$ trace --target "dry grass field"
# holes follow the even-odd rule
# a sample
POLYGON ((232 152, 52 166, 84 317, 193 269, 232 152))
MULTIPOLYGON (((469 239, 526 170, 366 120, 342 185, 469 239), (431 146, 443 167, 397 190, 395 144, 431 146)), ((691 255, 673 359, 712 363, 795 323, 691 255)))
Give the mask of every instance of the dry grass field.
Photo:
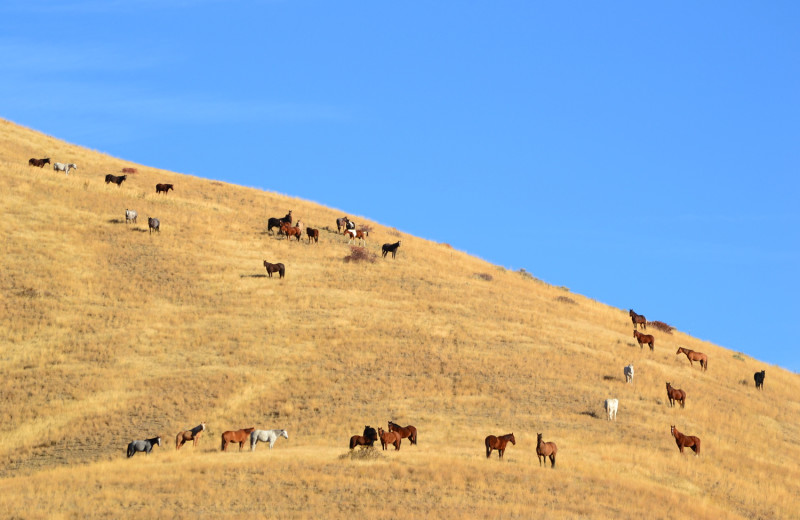
MULTIPOLYGON (((800 519, 800 379, 798 375, 675 331, 671 335, 654 329, 655 351, 638 348, 627 312, 484 261, 359 216, 359 208, 334 209, 286 196, 131 164, 0 120, 0 295, 0 516, 6 518, 371 517, 498 518, 605 518, 800 519), (418 427, 419 445, 402 444, 399 451, 348 449, 348 439, 368 425, 385 427, 388 420, 418 427), (219 452, 221 432, 247 427, 287 429, 290 439, 279 439, 273 450, 219 452), (266 233, 266 220, 288 212, 321 231, 319 244, 297 243, 266 233), (335 218, 346 215, 372 228, 366 247, 376 261, 345 262, 352 249, 335 230, 335 218), (535 447, 537 431, 559 446, 556 469, 539 467, 535 447), (516 440, 502 459, 484 457, 484 437, 514 432, 516 440), (670 432, 670 425, 702 439, 701 455, 680 454, 670 432), (174 448, 174 435, 205 421, 208 426, 197 447, 174 448), (124 456, 128 442, 161 435, 164 443, 149 455, 124 456), (27 165, 32 156, 79 165, 70 175, 27 165), (674 354, 680 345, 709 354, 708 372, 674 354), (686 409, 668 407, 665 381, 688 392, 686 409), (611 396, 620 400, 617 422, 607 422, 601 403, 611 396), (266 277, 263 260, 286 264, 286 278, 266 277), (103 183, 105 174, 136 167, 121 186, 103 183), (380 258, 381 243, 403 241, 395 260, 380 258), (765 390, 754 389, 753 372, 766 368, 765 390), (622 366, 635 364, 635 383, 625 384, 622 366), (147 216, 160 218, 161 233, 148 233, 147 216), (138 223, 125 224, 125 208, 138 210, 138 223), (154 193, 160 181, 176 185, 167 195, 154 193)), ((636 308, 652 320, 671 320, 636 308)))

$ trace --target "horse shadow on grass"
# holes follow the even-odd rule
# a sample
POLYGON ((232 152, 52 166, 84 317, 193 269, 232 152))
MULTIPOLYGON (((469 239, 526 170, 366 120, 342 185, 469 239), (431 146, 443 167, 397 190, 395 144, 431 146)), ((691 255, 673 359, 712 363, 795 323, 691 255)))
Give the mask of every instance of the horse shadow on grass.
POLYGON ((108 223, 113 224, 121 224, 125 222, 124 220, 118 218, 115 218, 108 220, 108 223))
POLYGON ((240 278, 247 278, 245 277, 254 278, 265 278, 268 276, 265 274, 240 274, 240 278))

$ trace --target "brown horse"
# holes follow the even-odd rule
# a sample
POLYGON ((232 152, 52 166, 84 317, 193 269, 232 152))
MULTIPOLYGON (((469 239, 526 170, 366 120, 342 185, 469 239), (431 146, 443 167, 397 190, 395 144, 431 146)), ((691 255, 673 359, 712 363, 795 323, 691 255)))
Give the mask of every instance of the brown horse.
POLYGON ((195 427, 190 430, 183 431, 179 433, 176 437, 176 450, 179 450, 184 443, 188 441, 193 441, 193 446, 197 446, 200 437, 202 433, 206 428, 206 423, 203 422, 199 425, 195 427))
POLYGON ((351 450, 358 446, 364 446, 373 447, 374 442, 378 440, 378 434, 376 430, 368 425, 366 425, 363 432, 363 435, 355 435, 351 437, 349 443, 349 447, 351 450))
POLYGON ((638 314, 630 308, 629 313, 633 324, 636 329, 639 324, 646 330, 646 325, 647 321, 645 316, 638 314))
POLYGON ((648 344, 651 351, 654 351, 654 336, 640 333, 638 330, 634 329, 633 333, 633 337, 636 338, 640 346, 640 349, 643 348, 643 344, 648 344))
POLYGON ((29 165, 32 166, 37 166, 41 168, 46 164, 50 164, 50 160, 49 158, 45 158, 41 159, 40 159, 33 158, 29 159, 29 165))
POLYGON ((486 457, 489 458, 493 449, 498 451, 500 460, 501 458, 502 460, 504 452, 509 441, 515 446, 515 438, 513 433, 499 436, 490 435, 485 438, 486 457))
POLYGON ((675 401, 678 401, 681 407, 684 408, 685 404, 686 394, 683 390, 672 387, 670 382, 666 382, 666 388, 671 408, 674 407, 675 401))
POLYGON ((707 370, 707 355, 703 353, 694 351, 683 347, 679 347, 675 355, 682 353, 686 355, 690 362, 690 366, 693 366, 693 361, 699 361, 701 368, 703 371, 707 370))
POLYGON ((163 193, 167 194, 170 189, 174 190, 174 188, 173 184, 164 184, 160 183, 156 185, 156 194, 164 192, 163 193))
POLYGON ((408 438, 410 443, 413 445, 417 445, 417 429, 413 425, 409 425, 405 427, 402 427, 392 421, 388 421, 388 431, 392 432, 396 432, 400 434, 401 438, 408 438))
POLYGON ((551 462, 551 469, 555 466, 557 450, 557 445, 553 442, 544 442, 541 433, 537 433, 537 446, 536 451, 541 466, 543 462, 545 466, 548 456, 551 462))
POLYGON ((302 236, 302 230, 298 227, 291 226, 291 223, 285 223, 281 225, 280 232, 286 235, 288 240, 290 240, 292 236, 296 237, 297 241, 300 241, 302 236))
POLYGON ((319 230, 317 229, 311 228, 309 226, 306 230, 307 235, 309 244, 311 243, 312 239, 313 239, 315 243, 318 243, 319 237, 319 230))
POLYGON ((235 431, 227 431, 221 434, 221 451, 227 451, 227 447, 229 443, 238 443, 241 451, 245 442, 249 440, 251 433, 255 430, 254 426, 249 428, 242 429, 235 431))
POLYGON ((684 435, 678 431, 673 424, 671 427, 671 432, 675 439, 681 453, 683 453, 685 447, 689 447, 695 452, 695 456, 699 455, 701 441, 698 437, 694 436, 690 436, 684 435))
POLYGON ((378 432, 381 444, 383 450, 386 450, 388 445, 392 445, 395 447, 395 451, 399 450, 400 448, 402 438, 400 433, 391 431, 385 431, 379 427, 378 432))
POLYGON ((127 174, 133 174, 137 173, 138 170, 135 168, 130 167, 126 167, 121 169, 121 172, 127 174))
POLYGON ((283 278, 285 273, 285 266, 281 263, 277 263, 273 264, 268 262, 265 259, 263 263, 265 267, 269 277, 272 277, 272 273, 278 272, 280 278, 283 278))

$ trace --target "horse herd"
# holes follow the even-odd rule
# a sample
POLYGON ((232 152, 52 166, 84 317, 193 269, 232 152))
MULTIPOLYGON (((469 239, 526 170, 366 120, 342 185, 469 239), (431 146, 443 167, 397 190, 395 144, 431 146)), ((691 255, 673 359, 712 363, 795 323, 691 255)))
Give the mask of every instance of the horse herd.
MULTIPOLYGON (((259 430, 252 427, 243 429, 223 432, 221 436, 221 451, 226 451, 229 444, 233 443, 239 445, 239 452, 243 449, 245 442, 249 442, 250 450, 254 452, 258 441, 270 444, 268 449, 272 449, 278 438, 283 437, 289 439, 286 429, 259 430)), ((180 449, 185 443, 191 441, 195 448, 207 426, 204 422, 191 429, 179 432, 176 437, 176 451, 180 449)), ((154 446, 161 446, 161 436, 145 440, 135 440, 129 443, 126 451, 128 459, 138 452, 149 454, 154 446)))
MULTIPOLYGON (((68 175, 70 169, 78 169, 77 165, 73 163, 64 163, 57 162, 53 163, 52 162, 54 171, 61 171, 65 172, 65 175, 68 175)), ((50 158, 32 158, 28 162, 29 166, 33 166, 41 168, 46 164, 51 164, 50 158)))

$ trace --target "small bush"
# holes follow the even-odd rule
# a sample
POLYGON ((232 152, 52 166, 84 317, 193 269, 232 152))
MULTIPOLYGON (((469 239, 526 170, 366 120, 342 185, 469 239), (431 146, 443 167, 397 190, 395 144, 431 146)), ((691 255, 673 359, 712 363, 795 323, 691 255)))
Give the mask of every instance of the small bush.
POLYGON ((355 246, 351 246, 351 251, 350 255, 344 257, 344 262, 365 262, 374 263, 377 259, 377 255, 367 250, 363 247, 355 246))
POLYGON ((344 460, 344 459, 365 461, 370 460, 379 460, 382 456, 380 452, 373 446, 363 446, 351 450, 339 456, 339 459, 344 460))
POLYGON ((533 275, 523 268, 520 268, 517 272, 524 277, 532 279, 535 279, 533 275))
POLYGON ((391 228, 386 232, 390 235, 397 237, 401 237, 403 235, 395 228, 391 228))
POLYGON ((648 325, 657 329, 658 330, 668 334, 672 334, 674 327, 671 326, 663 322, 659 321, 649 321, 648 325))
POLYGON ((554 299, 559 302, 568 304, 572 304, 574 305, 578 303, 571 298, 563 295, 558 297, 554 299))
POLYGON ((488 273, 474 273, 474 277, 480 279, 487 281, 492 281, 493 279, 492 275, 488 273))

